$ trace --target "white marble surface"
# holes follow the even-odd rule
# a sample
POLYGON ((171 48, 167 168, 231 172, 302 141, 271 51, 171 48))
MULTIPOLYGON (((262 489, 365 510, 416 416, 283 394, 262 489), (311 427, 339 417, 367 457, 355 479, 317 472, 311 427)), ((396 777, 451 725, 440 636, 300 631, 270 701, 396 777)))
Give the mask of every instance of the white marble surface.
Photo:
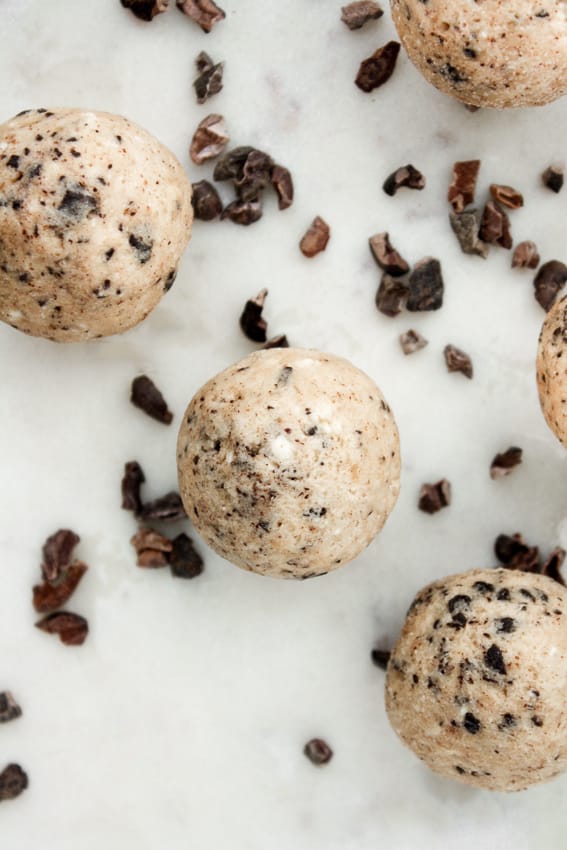
POLYGON ((24 707, 24 717, 0 729, 0 762, 19 761, 31 775, 28 792, 0 808, 0 842, 13 850, 186 850, 418 850, 560 849, 565 844, 567 778, 512 796, 472 790, 432 776, 393 736, 383 709, 383 675, 368 659, 374 641, 392 642, 411 598, 423 583, 442 574, 494 563, 491 545, 497 532, 520 530, 546 550, 567 540, 565 454, 538 412, 533 359, 543 313, 532 297, 531 273, 510 271, 510 253, 496 248, 487 261, 462 256, 449 228, 445 195, 452 161, 481 157, 480 200, 490 181, 512 183, 525 193, 526 207, 511 217, 515 239, 534 238, 544 259, 564 259, 567 189, 557 197, 540 186, 539 174, 550 162, 564 160, 567 101, 532 111, 471 114, 428 87, 402 54, 392 80, 381 90, 365 96, 352 85, 359 62, 395 34, 388 16, 353 34, 340 22, 340 4, 324 0, 224 0, 227 17, 208 37, 174 8, 150 24, 139 23, 114 0, 0 0, 0 119, 32 106, 71 105, 119 112, 139 122, 172 148, 195 180, 211 172, 189 164, 188 141, 198 121, 211 111, 224 113, 235 144, 252 143, 271 153, 294 172, 297 203, 283 214, 270 199, 263 220, 248 229, 225 223, 197 224, 176 285, 146 323, 123 337, 63 348, 0 327, 0 461, 0 689, 11 688, 24 707), (136 569, 129 541, 135 522, 118 507, 122 463, 137 457, 147 473, 149 497, 175 487, 175 423, 169 430, 144 416, 127 402, 130 380, 142 370, 154 377, 178 417, 202 381, 252 349, 236 322, 243 302, 265 285, 270 291, 266 311, 271 333, 286 332, 293 343, 345 354, 377 380, 397 415, 404 459, 401 500, 382 534, 355 562, 315 582, 283 583, 240 572, 205 549, 206 573, 191 583, 136 569), (69 607, 88 617, 92 632, 83 648, 68 648, 34 629, 30 587, 38 579, 40 548, 45 536, 60 526, 74 527, 83 538, 77 553, 92 567, 69 607), (386 229, 410 263, 430 253, 441 258, 446 284, 445 305, 435 314, 387 319, 373 308, 378 275, 365 243, 369 234, 386 229), (194 57, 202 48, 226 62, 224 91, 197 107, 191 86, 194 57), (453 482, 454 504, 434 518, 417 511, 420 482, 446 476, 453 482), (409 161, 427 176, 427 189, 388 198, 380 189, 386 174, 409 161), (298 252, 297 242, 315 213, 329 221, 333 234, 326 253, 309 261, 298 252), (513 444, 524 447, 524 464, 508 479, 492 482, 487 471, 493 454, 513 444), (466 349, 474 359, 474 381, 446 373, 441 350, 448 341, 466 349), (314 735, 329 740, 336 756, 326 768, 316 769, 302 756, 303 743, 314 735), (427 349, 404 359, 396 337, 413 325, 431 340, 427 349))

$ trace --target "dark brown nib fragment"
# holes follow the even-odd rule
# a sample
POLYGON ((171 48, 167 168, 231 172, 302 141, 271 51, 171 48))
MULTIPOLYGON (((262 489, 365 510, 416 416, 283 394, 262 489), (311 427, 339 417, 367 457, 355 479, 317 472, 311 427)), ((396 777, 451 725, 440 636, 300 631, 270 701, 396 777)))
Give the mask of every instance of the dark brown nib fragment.
POLYGON ((549 311, 555 302, 560 292, 567 281, 567 266, 562 262, 556 260, 552 260, 542 265, 537 274, 534 280, 535 300, 542 306, 544 310, 549 311))
POLYGON ((466 207, 474 202, 477 180, 481 162, 480 160, 455 162, 453 166, 452 179, 448 191, 448 201, 451 205, 455 213, 461 213, 466 207))
POLYGON ((364 92, 368 93, 381 86, 388 81, 393 74, 400 49, 400 43, 391 41, 377 50, 368 58, 362 61, 359 70, 355 79, 355 85, 364 92))
POLYGON ((262 201, 260 199, 247 201, 236 200, 227 205, 222 212, 221 219, 228 219, 234 223, 245 226, 251 225, 257 221, 262 217, 262 201))
POLYGON ((521 208, 524 203, 523 195, 512 187, 506 185, 496 184, 490 184, 490 194, 495 201, 508 208, 514 210, 521 208))
POLYGON ((28 776, 19 764, 11 763, 4 768, 0 773, 0 802, 17 798, 28 786, 28 776))
POLYGON ((321 217, 316 216, 308 229, 302 238, 299 246, 301 251, 305 257, 310 258, 325 250, 330 238, 330 227, 321 217))
POLYGON ((0 692, 0 724, 9 722, 16 719, 22 715, 22 709, 8 690, 4 692, 0 692))
POLYGON ((333 756, 333 751, 324 739, 315 738, 306 743, 303 751, 306 757, 315 765, 320 766, 328 763, 333 756))
POLYGON ((424 190, 426 182, 424 175, 412 165, 409 164, 397 169, 388 176, 383 185, 383 191, 390 196, 394 196, 400 188, 405 188, 420 190, 424 190))
POLYGON ((387 668, 391 655, 390 651, 377 648, 373 648, 371 652, 371 659, 374 665, 381 669, 385 671, 387 668))
POLYGON ((143 521, 148 521, 175 522, 186 518, 186 513, 182 503, 180 495, 176 491, 171 491, 163 496, 149 502, 144 503, 136 516, 143 521))
POLYGON ((564 586, 566 583, 561 572, 561 568, 564 562, 566 554, 565 550, 557 546, 551 553, 545 562, 541 565, 541 573, 558 582, 564 586))
POLYGON ((196 94, 198 104, 204 103, 207 99, 221 91, 223 86, 223 78, 224 62, 214 63, 210 56, 204 50, 198 55, 195 63, 198 75, 193 84, 196 94))
POLYGON ((457 238, 461 249, 464 254, 481 256, 482 258, 486 258, 489 250, 489 246, 479 238, 480 218, 480 213, 476 210, 471 210, 458 213, 450 212, 449 216, 451 227, 457 238))
POLYGON ((436 513, 451 503, 451 487, 450 482, 446 479, 443 479, 433 484, 426 483, 422 485, 419 496, 418 507, 421 511, 431 514, 436 513))
POLYGON ((136 551, 137 555, 137 566, 144 568, 149 568, 153 569, 167 566, 169 562, 168 558, 173 546, 171 540, 150 528, 143 527, 131 538, 130 542, 136 551))
POLYGON ((226 146, 230 139, 223 116, 213 113, 201 120, 193 136, 190 146, 190 157, 195 164, 200 165, 206 161, 219 156, 225 146, 226 146))
POLYGON ((195 218, 204 221, 210 221, 220 217, 222 210, 222 202, 216 189, 212 184, 205 180, 193 184, 192 202, 195 218))
POLYGON ((443 304, 444 285, 440 262, 434 258, 427 257, 418 262, 413 269, 408 279, 409 292, 406 307, 409 311, 416 312, 438 310, 443 304))
POLYGON ((394 278, 388 274, 384 273, 375 297, 375 302, 377 309, 385 315, 390 317, 394 317, 400 313, 408 296, 409 291, 408 286, 398 279, 394 278))
POLYGON ((564 169, 559 166, 550 166, 543 172, 542 177, 543 184, 549 189, 555 193, 559 193, 563 187, 564 181, 564 169))
POLYGON ((496 454, 490 466, 490 477, 494 480, 507 476, 522 462, 522 449, 517 447, 510 447, 505 452, 496 454))
POLYGON ((356 0, 341 8, 341 21, 351 30, 356 30, 362 28, 369 20, 377 20, 383 15, 383 11, 379 4, 373 0, 356 0))
POLYGON ((473 377, 473 367, 471 359, 466 353, 452 344, 448 344, 444 349, 444 355, 448 371, 451 372, 460 372, 471 380, 473 377))
POLYGON ((195 549, 192 541, 185 533, 181 533, 174 538, 172 542, 172 550, 169 554, 169 565, 173 576, 178 578, 189 579, 195 578, 203 572, 204 567, 202 558, 195 549))
POLYGON ((50 634, 57 634, 64 645, 82 645, 86 638, 88 633, 88 623, 86 619, 79 615, 70 612, 62 611, 58 611, 47 615, 35 624, 37 628, 50 634))
POLYGON ((67 529, 60 529, 54 534, 47 538, 43 546, 42 553, 43 558, 42 567, 42 573, 45 580, 52 583, 56 582, 60 579, 71 562, 74 550, 76 546, 80 541, 80 537, 72 531, 67 529))
POLYGON ((265 343, 267 338, 267 322, 262 316, 263 309, 268 292, 268 289, 262 289, 255 298, 247 300, 239 321, 241 329, 247 338, 254 342, 265 343))
POLYGON ((519 243, 515 248, 512 257, 512 268, 525 268, 534 269, 538 267, 540 260, 540 256, 536 244, 532 241, 527 240, 519 243))
POLYGON ((75 561, 66 567, 58 579, 54 582, 45 581, 40 585, 33 586, 33 606, 38 613, 45 614, 54 612, 66 603, 75 591, 88 568, 83 562, 75 561))
POLYGON ((285 334, 281 334, 267 340, 261 349, 285 348, 289 348, 289 342, 285 334))
POLYGON ((132 382, 130 400, 132 404, 160 423, 168 424, 172 423, 173 415, 169 409, 163 396, 151 379, 147 375, 142 375, 135 378, 132 382))
POLYGON ((226 17, 225 12, 211 0, 177 0, 177 7, 185 14, 198 24, 205 33, 210 33, 214 25, 226 17))
POLYGON ((512 535, 501 534, 497 537, 494 543, 494 547, 495 555, 502 565, 510 569, 516 569, 531 572, 540 572, 540 557, 538 547, 531 547, 524 540, 521 534, 516 533, 512 535))
POLYGON ((510 249, 513 243, 511 235, 509 219, 505 211, 501 209, 495 201, 488 201, 484 208, 479 231, 479 236, 482 241, 491 244, 497 244, 506 249, 510 249))
POLYGON ((271 182, 275 190, 278 197, 278 204, 280 211, 289 208, 293 202, 294 191, 293 182, 291 174, 287 168, 276 164, 273 168, 271 174, 271 182))
POLYGON ((409 273, 409 265, 392 245, 389 239, 389 234, 385 232, 373 235, 369 239, 369 245, 371 253, 379 267, 393 277, 399 277, 409 273))
POLYGON ((124 474, 121 483, 122 501, 121 508, 132 511, 137 515, 140 511, 142 506, 141 493, 141 486, 145 481, 145 477, 142 469, 136 460, 125 464, 124 474))
POLYGON ((169 0, 121 0, 121 3, 124 8, 128 9, 138 18, 147 22, 152 21, 155 16, 168 10, 169 0))
POLYGON ((399 340, 403 351, 405 355, 413 354, 414 353, 428 345, 428 340, 423 337, 419 332, 412 329, 409 329, 408 331, 400 335, 399 340))

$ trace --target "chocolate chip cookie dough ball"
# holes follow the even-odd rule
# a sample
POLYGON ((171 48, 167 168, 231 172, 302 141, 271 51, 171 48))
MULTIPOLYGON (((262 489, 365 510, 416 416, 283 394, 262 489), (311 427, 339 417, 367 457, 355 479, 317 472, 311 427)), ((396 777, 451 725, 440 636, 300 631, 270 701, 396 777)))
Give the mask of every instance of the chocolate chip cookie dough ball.
POLYGON ((555 580, 536 574, 501 569, 475 570, 447 577, 424 588, 413 601, 400 637, 391 654, 386 681, 386 706, 391 724, 398 735, 433 771, 471 785, 499 791, 520 790, 553 777, 567 769, 567 590, 555 580))
POLYGON ((181 495, 189 517, 208 544, 222 556, 244 569, 275 577, 304 578, 325 573, 353 559, 377 535, 394 506, 399 492, 400 461, 398 431, 390 408, 371 378, 343 359, 313 350, 275 349, 256 352, 217 375, 195 395, 185 414, 178 441, 178 469, 181 495))
POLYGON ((427 80, 439 89, 469 105, 498 108, 543 105, 563 95, 567 90, 567 20, 564 0, 484 0, 480 2, 459 0, 391 0, 392 15, 400 38, 411 59, 427 80))
POLYGON ((26 111, 0 126, 0 319, 29 334, 63 342, 81 341, 125 331, 144 319, 174 282, 178 262, 191 233, 191 186, 175 156, 144 130, 120 116, 69 109, 55 108, 26 111))
POLYGON ((549 426, 563 444, 567 448, 567 296, 555 303, 544 320, 538 346, 537 363, 537 379, 540 402, 544 416, 549 426))

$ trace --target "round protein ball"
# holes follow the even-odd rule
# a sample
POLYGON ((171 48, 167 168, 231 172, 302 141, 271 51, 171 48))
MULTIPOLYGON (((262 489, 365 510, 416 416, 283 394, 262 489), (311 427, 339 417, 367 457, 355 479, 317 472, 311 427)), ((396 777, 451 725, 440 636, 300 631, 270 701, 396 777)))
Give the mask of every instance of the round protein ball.
POLYGON ((177 158, 147 132, 123 117, 74 109, 29 110, 0 126, 0 319, 26 333, 61 342, 82 341, 125 331, 144 319, 174 282, 179 260, 189 238, 192 223, 191 186, 177 158))
POLYGON ((325 573, 349 561, 361 552, 381 529, 394 506, 399 492, 400 457, 398 431, 390 408, 371 378, 343 359, 313 350, 274 349, 257 351, 213 378, 194 396, 184 416, 178 439, 178 467, 181 498, 192 521, 207 543, 223 557, 246 570, 281 578, 307 578, 325 573))
POLYGON ((560 97, 567 91, 567 24, 564 0, 489 0, 472 3, 466 0, 391 0, 392 15, 400 38, 412 61, 430 83, 442 91, 472 106, 500 108, 543 105, 560 97))
POLYGON ((567 447, 567 296, 555 303, 545 318, 539 339, 536 368, 539 397, 542 410, 548 425, 565 447, 567 447))
POLYGON ((542 575, 502 569, 475 570, 447 577, 424 588, 413 601, 399 639, 392 652, 386 676, 386 706, 390 722, 401 739, 435 772, 473 786, 502 791, 520 790, 552 778, 567 769, 567 590, 557 582, 542 575))

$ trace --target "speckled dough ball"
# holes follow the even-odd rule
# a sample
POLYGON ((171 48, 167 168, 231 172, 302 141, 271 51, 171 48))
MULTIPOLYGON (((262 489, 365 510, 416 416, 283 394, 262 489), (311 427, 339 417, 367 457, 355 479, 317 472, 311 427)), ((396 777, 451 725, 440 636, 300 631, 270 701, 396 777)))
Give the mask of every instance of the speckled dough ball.
POLYGON ((277 349, 256 352, 214 377, 195 395, 185 414, 178 441, 178 465, 181 496, 190 518, 207 543, 225 558, 244 569, 275 577, 306 578, 327 572, 353 559, 382 528, 396 501, 399 489, 400 458, 398 433, 391 410, 373 381, 345 360, 313 350, 277 349))
POLYGON ((63 342, 75 342, 125 331, 145 319, 174 281, 178 262, 190 235, 192 218, 191 186, 175 156, 144 130, 120 116, 76 110, 56 108, 26 111, 0 127, 0 319, 29 334, 63 342))
POLYGON ((567 8, 564 0, 481 0, 391 0, 392 14, 399 36, 411 59, 428 81, 442 91, 470 105, 497 108, 543 105, 563 95, 567 90, 567 8))
POLYGON ((537 379, 540 402, 547 424, 563 444, 567 448, 567 297, 564 297, 552 307, 543 324, 539 340, 537 360, 537 379))
POLYGON ((468 571, 433 583, 419 593, 410 607, 403 630, 390 658, 386 682, 386 706, 390 721, 397 734, 433 771, 471 785, 501 791, 519 790, 549 779, 567 769, 567 592, 561 584, 541 575, 501 569, 468 571))

